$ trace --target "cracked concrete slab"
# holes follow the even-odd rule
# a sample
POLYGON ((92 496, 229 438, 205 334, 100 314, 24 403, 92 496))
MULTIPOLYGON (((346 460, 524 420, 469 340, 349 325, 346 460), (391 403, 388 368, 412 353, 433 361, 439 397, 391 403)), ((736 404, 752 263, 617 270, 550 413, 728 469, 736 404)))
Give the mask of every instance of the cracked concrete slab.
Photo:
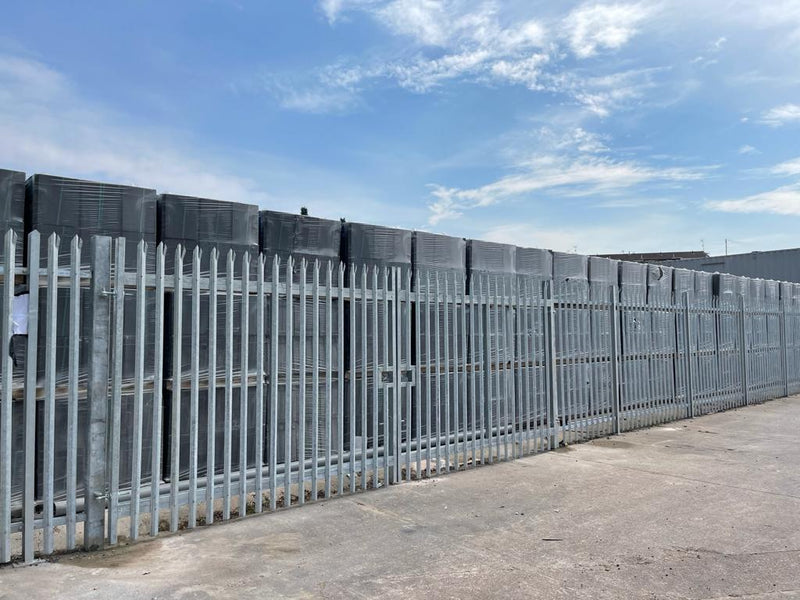
POLYGON ((648 429, 501 464, 213 526, 94 554, 75 554, 33 566, 0 568, 0 598, 280 598, 458 598, 471 597, 712 599, 733 597, 770 599, 800 597, 800 396, 648 429))

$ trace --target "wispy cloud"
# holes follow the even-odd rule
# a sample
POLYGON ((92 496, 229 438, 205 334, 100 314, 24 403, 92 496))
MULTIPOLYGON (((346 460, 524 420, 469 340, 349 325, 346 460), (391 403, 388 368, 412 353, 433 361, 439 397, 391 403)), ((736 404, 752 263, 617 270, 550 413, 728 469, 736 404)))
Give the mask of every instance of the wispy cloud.
POLYGON ((771 168, 770 171, 773 175, 784 176, 791 176, 800 175, 800 157, 780 163, 771 168))
POLYGON ((388 82, 416 93, 427 93, 453 80, 490 85, 522 85, 533 91, 544 91, 567 95, 596 114, 605 116, 621 104, 637 97, 638 88, 630 81, 632 70, 611 76, 607 81, 598 76, 583 76, 562 66, 569 53, 583 60, 604 51, 619 50, 634 37, 653 10, 640 3, 583 4, 563 16, 530 19, 509 16, 505 7, 489 0, 322 0, 318 6, 332 25, 353 11, 364 13, 394 35, 411 41, 411 47, 401 56, 341 61, 307 74, 305 78, 272 76, 259 82, 259 86, 273 95, 284 108, 310 112, 338 112, 358 106, 357 97, 377 82, 388 82), (350 76, 346 86, 330 73, 341 70, 350 76))
POLYGON ((800 105, 796 104, 788 103, 773 108, 764 112, 760 119, 760 123, 775 127, 779 127, 787 124, 800 122, 800 105))
POLYGON ((712 210, 731 213, 770 213, 784 215, 800 216, 800 184, 794 184, 738 199, 707 202, 706 207, 712 210))
POLYGON ((510 198, 547 192, 549 194, 558 193, 569 196, 580 196, 617 193, 645 183, 666 182, 676 183, 700 180, 708 176, 708 168, 667 168, 655 167, 633 161, 620 161, 600 156, 585 156, 573 159, 557 155, 535 155, 518 164, 517 172, 481 186, 472 188, 462 188, 431 185, 433 201, 429 206, 431 213, 429 220, 430 224, 437 224, 443 220, 460 216, 467 210, 492 205, 510 198))
POLYGON ((744 155, 751 154, 758 154, 759 152, 756 148, 750 145, 745 144, 745 145, 740 146, 738 150, 738 154, 744 155))

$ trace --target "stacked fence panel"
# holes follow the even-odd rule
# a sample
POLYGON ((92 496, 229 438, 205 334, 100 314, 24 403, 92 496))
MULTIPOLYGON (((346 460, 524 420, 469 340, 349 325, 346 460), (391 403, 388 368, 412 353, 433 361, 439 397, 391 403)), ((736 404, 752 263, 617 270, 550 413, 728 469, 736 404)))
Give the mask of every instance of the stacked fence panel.
MULTIPOLYGON (((418 344, 412 331, 412 346, 420 349, 416 357, 419 368, 420 379, 412 394, 411 414, 403 412, 409 439, 422 446, 425 456, 425 468, 432 462, 449 469, 466 460, 459 442, 475 432, 471 426, 474 407, 467 404, 467 366, 466 305, 456 299, 466 297, 467 242, 463 239, 416 231, 412 238, 413 291, 426 299, 434 297, 434 302, 417 303, 413 317, 421 321, 418 344), (418 429, 420 434, 418 438, 414 433, 418 429)), ((403 354, 406 350, 401 343, 400 350, 403 354)))

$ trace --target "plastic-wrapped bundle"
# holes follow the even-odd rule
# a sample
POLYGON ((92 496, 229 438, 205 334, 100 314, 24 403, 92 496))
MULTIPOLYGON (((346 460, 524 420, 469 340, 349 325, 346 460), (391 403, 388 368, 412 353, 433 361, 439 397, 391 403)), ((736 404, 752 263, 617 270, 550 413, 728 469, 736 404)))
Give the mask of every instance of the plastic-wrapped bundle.
POLYGON ((516 247, 515 250, 516 260, 515 269, 519 279, 526 278, 534 282, 530 291, 536 299, 543 296, 543 282, 552 282, 553 278, 553 254, 550 250, 516 247))
POLYGON ((591 299, 601 301, 607 301, 609 298, 609 288, 618 284, 618 273, 620 262, 616 260, 594 256, 589 258, 588 265, 589 290, 591 299))
POLYGON ((674 269, 671 267, 651 264, 647 266, 647 296, 648 302, 652 302, 657 301, 662 303, 667 302, 671 302, 672 298, 673 282, 673 273, 674 269))
POLYGON ((621 389, 623 410, 630 410, 650 402, 653 398, 653 383, 650 379, 649 355, 652 351, 652 337, 651 314, 645 307, 647 292, 647 265, 623 260, 620 264, 620 299, 622 307, 621 344, 623 357, 621 389))
MULTIPOLYGON (((526 352, 529 364, 521 373, 525 381, 517 386, 518 403, 521 408, 531 404, 531 412, 527 421, 533 427, 538 419, 542 424, 547 412, 547 388, 545 364, 545 312, 535 306, 544 300, 545 285, 552 286, 553 276, 553 256, 550 250, 517 247, 515 251, 516 255, 517 289, 519 294, 529 298, 534 302, 534 306, 527 310, 527 314, 518 317, 517 321, 522 341, 527 343, 526 352), (524 400, 524 394, 530 394, 530 401, 524 400)), ((520 352, 519 361, 526 357, 520 352)))
MULTIPOLYGON (((259 215, 260 227, 260 247, 265 256, 268 275, 270 281, 275 256, 280 260, 279 280, 285 282, 287 260, 292 257, 292 283, 299 285, 302 279, 302 261, 306 261, 305 331, 301 331, 301 299, 295 298, 292 305, 293 338, 292 343, 292 416, 291 429, 292 440, 298 440, 301 419, 299 403, 301 384, 305 391, 304 438, 305 458, 311 458, 316 433, 318 456, 323 456, 327 444, 326 423, 329 403, 331 408, 331 448, 334 452, 338 447, 339 361, 345 342, 339 338, 339 299, 331 300, 331 317, 329 322, 325 292, 329 283, 332 289, 338 288, 342 254, 342 222, 274 211, 261 211, 259 215), (313 288, 318 263, 319 298, 315 306, 313 288), (317 369, 316 405, 313 368, 315 357, 317 369), (300 347, 304 343, 305 361, 301 366, 300 347), (329 334, 331 341, 329 365, 327 342, 329 334), (318 337, 313 336, 316 315, 318 337), (330 382, 331 398, 327 398, 328 381, 330 382), (317 423, 313 419, 315 404, 317 408, 317 423)), ((278 357, 279 388, 278 431, 283 433, 285 426, 286 377, 287 372, 286 351, 287 346, 285 305, 279 306, 278 357)), ((271 364, 271 334, 268 330, 266 344, 267 370, 271 364)), ((284 439, 278 441, 278 463, 285 461, 284 439)), ((298 444, 293 441, 292 461, 298 458, 298 444)), ((271 323, 271 303, 267 304, 266 316, 271 323)), ((345 279, 345 285, 349 287, 349 279, 345 279)), ((345 340, 348 331, 345 323, 345 340)))
MULTIPOLYGON (((483 313, 484 332, 477 332, 470 346, 483 348, 484 357, 488 357, 489 361, 487 372, 489 376, 484 380, 487 392, 486 415, 490 409, 494 424, 502 428, 512 422, 510 410, 506 410, 505 399, 514 397, 511 364, 514 343, 511 330, 513 326, 514 312, 511 307, 494 305, 490 299, 483 313)), ((487 299, 513 295, 516 284, 516 247, 509 245, 470 239, 467 244, 467 266, 470 294, 480 297, 481 292, 487 299)))
MULTIPOLYGON (((183 273, 187 278, 193 275, 193 255, 195 248, 200 248, 200 273, 208 277, 212 251, 218 251, 217 272, 220 279, 228 273, 228 252, 234 252, 234 278, 240 281, 242 274, 242 257, 247 252, 250 256, 249 280, 255 281, 258 263, 258 210, 256 206, 188 196, 165 194, 159 196, 157 204, 158 226, 158 242, 167 246, 165 270, 168 275, 174 274, 174 253, 179 243, 184 250, 183 273)), ((219 473, 223 469, 225 391, 223 380, 225 371, 227 318, 225 284, 219 284, 216 302, 216 344, 215 379, 210 381, 209 311, 210 299, 208 292, 201 292, 199 307, 199 365, 200 389, 198 407, 198 472, 203 476, 207 471, 206 445, 209 386, 215 386, 215 408, 219 417, 216 424, 215 471, 219 473)), ((186 289, 182 295, 181 338, 175 339, 176 324, 174 320, 175 292, 167 292, 165 296, 164 374, 167 385, 165 392, 164 465, 170 465, 171 407, 177 387, 174 381, 173 351, 175 342, 181 345, 180 392, 180 477, 186 477, 189 473, 192 344, 192 291, 186 289)), ((234 415, 239 413, 238 398, 241 390, 243 373, 254 373, 256 365, 256 299, 251 296, 248 308, 248 366, 241 365, 241 334, 243 321, 241 294, 236 294, 233 306, 233 363, 235 406, 234 415)), ((255 414, 255 389, 251 384, 248 399, 248 438, 254 446, 257 427, 251 416, 255 414)), ((233 437, 237 444, 239 439, 239 420, 232 417, 233 437)), ((232 454, 232 469, 238 469, 239 451, 232 454)))
POLYGON ((695 274, 695 284, 694 303, 700 308, 695 321, 697 325, 697 343, 698 351, 695 393, 699 396, 706 396, 713 393, 718 385, 716 363, 717 331, 715 314, 709 310, 713 305, 713 273, 698 271, 695 274))
POLYGON ((723 395, 729 394, 736 397, 741 391, 740 367, 741 359, 739 320, 738 313, 742 295, 749 293, 749 284, 747 279, 739 276, 722 273, 713 274, 713 293, 717 297, 721 310, 718 314, 718 367, 719 371, 718 388, 723 395))
POLYGON ((618 295, 618 285, 620 261, 598 257, 590 257, 588 265, 589 288, 590 298, 594 303, 601 303, 590 306, 590 341, 591 355, 602 360, 591 361, 590 372, 592 377, 590 381, 589 415, 609 415, 612 410, 613 399, 611 391, 612 379, 610 356, 611 350, 611 314, 608 305, 613 296, 618 295))
MULTIPOLYGON (((36 229, 40 234, 40 262, 42 269, 47 266, 49 236, 54 233, 60 236, 58 259, 60 267, 65 268, 70 265, 70 248, 73 237, 77 235, 83 242, 80 266, 89 268, 91 261, 91 236, 98 235, 125 238, 125 269, 135 273, 139 241, 147 242, 147 273, 154 273, 156 238, 156 195, 155 190, 36 174, 26 181, 26 233, 36 229)), ((56 466, 54 487, 56 499, 64 495, 66 482, 65 463, 57 457, 66 455, 66 433, 60 427, 67 422, 57 416, 67 412, 67 400, 70 299, 66 289, 58 293, 58 311, 55 335, 56 359, 56 466)), ((124 389, 131 389, 135 370, 136 294, 126 294, 124 305, 122 376, 124 389)), ((91 309, 88 291, 82 289, 80 310, 79 379, 82 389, 87 378, 89 336, 91 332, 91 309)), ((153 384, 154 364, 146 358, 154 355, 154 340, 155 296, 149 290, 145 295, 145 389, 153 384)), ((121 459, 120 486, 129 485, 129 469, 133 440, 131 420, 122 424, 120 445, 121 459)), ((40 289, 40 319, 37 369, 40 382, 44 376, 46 330, 45 319, 48 290, 40 289)), ((145 426, 143 433, 142 476, 145 480, 150 474, 149 452, 152 429, 145 426)), ((83 445, 85 426, 79 417, 77 475, 79 490, 83 477, 83 445)), ((127 393, 121 399, 122 418, 132 409, 133 397, 127 393)), ((85 391, 81 390, 79 400, 79 415, 86 411, 85 391)), ((144 393, 144 415, 152 404, 152 392, 144 393)), ((42 430, 36 439, 43 440, 42 430)), ((43 427, 43 421, 39 420, 37 427, 43 427)), ((41 476, 36 484, 41 489, 41 476)))
POLYGON ((748 331, 751 352, 749 357, 751 364, 749 385, 758 389, 754 392, 758 399, 766 382, 768 337, 766 307, 765 283, 764 279, 749 279, 750 293, 748 309, 752 312, 748 314, 749 326, 748 331))
MULTIPOLYGON (((0 247, 0 265, 5 263, 5 236, 8 230, 13 230, 17 235, 15 261, 17 267, 23 266, 25 201, 25 175, 21 172, 0 169, 0 247)), ((23 409, 22 402, 9 399, 12 403, 12 433, 14 437, 12 441, 12 503, 17 504, 21 502, 24 483, 24 440, 22 422, 23 409)), ((21 389, 24 381, 24 353, 26 336, 14 335, 12 339, 12 348, 14 363, 13 377, 15 389, 21 389)), ((0 395, 0 404, 5 400, 0 395)))
POLYGON ((567 303, 556 312, 555 334, 556 358, 560 362, 556 375, 561 403, 560 414, 570 420, 581 417, 589 407, 588 399, 591 393, 591 374, 589 362, 585 360, 589 355, 591 340, 590 332, 591 324, 590 312, 585 304, 589 299, 588 257, 571 253, 553 252, 553 297, 558 302, 567 303))
POLYGON ((739 297, 749 293, 749 285, 747 279, 739 276, 722 273, 714 273, 712 283, 713 295, 718 297, 721 305, 731 307, 739 307, 739 297))
POLYGON ((675 295, 675 301, 681 305, 684 301, 684 294, 688 293, 691 302, 694 297, 695 284, 694 277, 694 272, 687 269, 675 268, 673 272, 673 291, 675 295))
MULTIPOLYGON (((694 271, 676 267, 673 272, 673 282, 674 302, 682 308, 685 304, 687 294, 690 305, 694 304, 694 291, 695 287, 694 276, 694 271)), ((687 396, 685 360, 686 336, 685 322, 683 318, 677 318, 676 328, 679 357, 676 372, 676 391, 678 396, 685 400, 687 396)), ((689 342, 692 351, 696 350, 697 338, 697 327, 695 322, 689 342)))
MULTIPOLYGON (((384 406, 388 400, 385 394, 394 392, 374 379, 384 370, 391 367, 391 349, 394 341, 383 301, 360 300, 353 306, 345 305, 345 330, 349 331, 351 321, 355 320, 355 340, 346 336, 347 343, 345 359, 350 376, 347 387, 355 382, 357 437, 365 435, 373 442, 368 442, 368 447, 382 446, 385 427, 384 406), (366 433, 362 426, 363 414, 362 399, 367 396, 366 433), (374 397, 377 388, 377 432, 375 432, 374 397), (355 364, 351 363, 350 344, 355 344, 355 364), (364 311, 366 311, 366 331, 363 326, 364 311), (377 331, 374 325, 377 315, 377 331), (385 348, 389 348, 389 356, 385 352, 385 348)), ((377 289, 394 288, 391 272, 392 267, 400 268, 400 277, 405 279, 407 271, 411 266, 412 231, 355 223, 348 223, 344 226, 342 240, 342 257, 348 269, 347 282, 349 286, 351 269, 356 268, 356 288, 361 289, 366 268, 366 288, 371 291, 375 285, 374 272, 378 268, 377 289), (384 272, 388 276, 384 284, 384 272)), ((359 447, 362 440, 356 439, 356 443, 359 447)))
POLYGON ((781 301, 784 301, 787 307, 791 306, 793 299, 793 284, 790 282, 781 281, 780 284, 779 294, 781 301))
MULTIPOLYGON (((461 315, 460 310, 454 321, 453 304, 433 302, 430 306, 424 300, 415 306, 416 319, 420 319, 420 355, 417 359, 424 368, 422 373, 423 381, 417 383, 413 392, 419 399, 419 407, 426 406, 427 399, 425 391, 431 387, 430 432, 428 428, 426 409, 421 408, 420 420, 423 437, 436 434, 437 412, 438 407, 439 435, 464 429, 464 415, 460 415, 457 423, 456 416, 460 414, 467 373, 466 365, 467 359, 463 352, 467 344, 461 333, 461 315), (446 415, 444 402, 445 394, 449 399, 449 423, 445 423, 446 415), (456 378, 457 371, 463 379, 456 378)), ((464 295, 466 288, 466 243, 464 239, 417 231, 412 236, 412 259, 415 291, 436 293, 438 285, 439 294, 464 295)), ((410 416, 411 424, 415 423, 416 415, 416 411, 410 416)), ((412 347, 416 348, 416 340, 412 340, 412 347)))
POLYGON ((672 403, 674 395, 675 380, 674 375, 674 360, 672 356, 676 347, 676 315, 670 308, 673 302, 673 268, 659 265, 647 265, 647 303, 650 307, 650 316, 652 348, 654 354, 650 357, 649 366, 650 380, 656 405, 668 405, 672 403))
POLYGON ((770 280, 764 280, 764 291, 767 326, 767 343, 769 355, 767 361, 767 380, 773 383, 782 381, 783 373, 781 349, 782 327, 780 296, 780 285, 778 281, 770 280))
POLYGON ((0 264, 3 264, 5 247, 4 242, 7 231, 11 228, 17 235, 17 240, 15 256, 16 266, 22 266, 24 245, 25 226, 25 174, 21 172, 0 169, 0 241, 2 241, 2 248, 0 248, 0 264))

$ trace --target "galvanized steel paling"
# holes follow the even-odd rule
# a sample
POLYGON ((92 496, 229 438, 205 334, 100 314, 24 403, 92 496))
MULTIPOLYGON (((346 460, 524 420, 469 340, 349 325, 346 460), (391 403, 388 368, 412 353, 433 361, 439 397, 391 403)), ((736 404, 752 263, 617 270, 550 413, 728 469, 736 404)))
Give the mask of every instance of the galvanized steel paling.
MULTIPOLYGON (((81 240, 71 240, 69 269, 58 268, 58 237, 48 239, 46 277, 40 280, 37 232, 31 232, 28 268, 17 268, 13 260, 14 234, 5 236, 2 343, 10 342, 15 276, 30 280, 28 357, 23 398, 24 458, 21 511, 11 511, 11 447, 13 436, 12 401, 0 404, 0 562, 13 558, 12 538, 19 535, 24 560, 35 559, 34 530, 43 530, 39 555, 76 547, 84 520, 83 546, 115 545, 121 526, 135 539, 146 515, 151 536, 158 535, 163 516, 170 531, 198 524, 198 510, 206 523, 244 514, 250 504, 257 512, 343 494, 523 456, 563 444, 784 395, 800 386, 800 313, 794 302, 694 302, 689 296, 649 301, 642 297, 619 298, 618 287, 578 296, 565 287, 520 276, 513 281, 489 274, 477 274, 469 284, 452 274, 388 266, 340 265, 299 262, 299 281, 292 262, 227 253, 225 274, 219 277, 217 250, 210 251, 208 273, 202 273, 200 250, 193 252, 190 273, 184 273, 183 248, 170 250, 175 274, 164 275, 168 249, 158 245, 154 275, 147 275, 147 244, 138 244, 135 271, 126 272, 124 239, 117 240, 113 261, 109 237, 95 240, 92 273, 80 273, 81 240), (65 298, 70 300, 64 497, 54 489, 56 444, 55 320, 65 298), (171 381, 163 378, 164 329, 170 317, 179 338, 184 309, 191 317, 188 421, 181 421, 181 346, 175 343, 171 381), (93 333, 88 391, 90 428, 82 432, 79 417, 80 295, 90 283, 93 333), (38 287, 49 290, 42 322, 45 335, 42 430, 36 431, 38 287), (124 323, 135 322, 135 368, 132 384, 122 379, 124 323), (155 352, 145 352, 145 294, 155 290, 155 352), (219 423, 216 407, 218 325, 222 325, 224 408, 219 423), (200 348, 208 345, 206 431, 202 440, 200 348), (152 423, 145 425, 145 371, 154 366, 152 423), (85 480, 78 481, 79 442, 85 437, 85 480), (133 406, 131 423, 121 421, 123 396, 133 406), (164 386, 171 386, 172 403, 164 420, 164 386), (174 292, 173 315, 164 314, 166 292, 174 292), (131 455, 131 473, 122 478, 122 454, 131 455), (312 343, 309 406, 306 344, 312 343), (201 319, 201 296, 208 296, 209 318, 201 319), (124 311, 125 294, 135 296, 135 310, 124 311), (248 353, 255 352, 257 366, 248 369, 248 353), (222 444, 222 465, 215 463, 218 442, 222 444), (252 330, 258 340, 254 351, 248 350, 252 330), (59 526, 66 530, 63 543, 53 532, 59 526), (122 430, 132 432, 122 447, 122 430), (181 452, 189 470, 181 473, 181 452), (141 471, 149 464, 150 481, 141 471), (258 275, 250 277, 251 260, 258 275)), ((13 398, 10 356, 2 360, 3 398, 13 398)))

